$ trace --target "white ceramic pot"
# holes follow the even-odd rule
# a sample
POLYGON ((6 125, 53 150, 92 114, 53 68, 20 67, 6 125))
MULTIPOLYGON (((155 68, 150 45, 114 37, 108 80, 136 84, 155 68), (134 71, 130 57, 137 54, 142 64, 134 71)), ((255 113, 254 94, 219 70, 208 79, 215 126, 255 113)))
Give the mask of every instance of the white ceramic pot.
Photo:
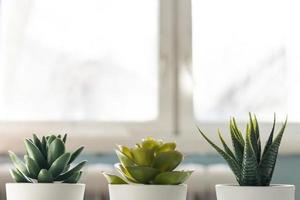
POLYGON ((83 184, 75 184, 55 183, 51 183, 47 184, 41 183, 7 183, 6 186, 6 190, 7 200, 83 200, 84 196, 85 185, 83 184))
POLYGON ((216 185, 216 188, 217 200, 295 200, 295 186, 293 185, 273 185, 265 187, 261 186, 247 186, 227 185, 216 185))
POLYGON ((186 200, 187 192, 187 185, 184 184, 180 185, 142 185, 137 184, 135 185, 131 184, 133 185, 109 185, 109 190, 110 200, 186 200))

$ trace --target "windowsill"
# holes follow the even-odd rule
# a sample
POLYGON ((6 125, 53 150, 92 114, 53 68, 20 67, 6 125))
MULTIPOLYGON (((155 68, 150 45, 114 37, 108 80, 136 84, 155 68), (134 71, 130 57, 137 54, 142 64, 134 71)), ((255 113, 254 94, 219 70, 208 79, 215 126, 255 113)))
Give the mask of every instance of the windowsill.
MULTIPOLYGON (((146 136, 92 136, 86 136, 69 136, 68 141, 68 145, 70 149, 74 149, 81 145, 85 145, 85 153, 100 154, 111 153, 115 149, 117 144, 127 145, 129 146, 133 145, 138 141, 146 136)), ((196 134, 189 136, 166 136, 160 137, 167 141, 175 141, 178 147, 177 148, 187 154, 216 154, 215 150, 207 144, 202 137, 196 134)), ((18 153, 23 153, 24 151, 23 139, 26 137, 30 137, 31 134, 21 136, 19 135, 9 135, 1 134, 0 154, 5 154, 8 150, 12 150, 18 153)), ((282 140, 282 144, 280 148, 280 154, 287 155, 300 155, 300 150, 299 146, 300 142, 300 135, 296 134, 286 134, 282 140)), ((210 138, 218 144, 220 144, 216 134, 213 135, 210 135, 210 138)), ((228 135, 224 135, 229 144, 230 142, 228 135)), ((265 139, 263 138, 262 146, 265 144, 265 139)))

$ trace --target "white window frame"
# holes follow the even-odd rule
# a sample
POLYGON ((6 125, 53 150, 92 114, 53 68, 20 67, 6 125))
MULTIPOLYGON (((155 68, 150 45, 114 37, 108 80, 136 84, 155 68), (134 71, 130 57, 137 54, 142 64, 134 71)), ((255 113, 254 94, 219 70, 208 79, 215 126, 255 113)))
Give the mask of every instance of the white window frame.
MULTIPOLYGON (((201 137, 197 134, 196 125, 198 125, 216 141, 218 140, 215 133, 218 127, 225 132, 228 130, 228 122, 219 122, 215 123, 201 122, 196 121, 194 116, 193 99, 193 80, 192 57, 192 0, 160 0, 159 35, 160 36, 159 63, 159 114, 157 119, 153 121, 141 122, 112 122, 90 121, 67 121, 63 122, 55 121, 42 122, 22 121, 0 121, 0 127, 1 141, 0 152, 5 152, 9 149, 19 152, 23 151, 22 141, 24 137, 28 137, 33 133, 41 134, 50 133, 70 133, 70 140, 71 148, 79 145, 84 144, 89 152, 106 152, 110 153, 115 144, 132 144, 139 139, 148 136, 160 137, 171 140, 176 140, 180 149, 186 152, 193 152, 210 153, 214 152, 201 137)), ((298 147, 300 140, 300 136, 292 133, 300 127, 298 124, 289 124, 286 140, 290 141, 288 146, 284 144, 282 150, 286 153, 292 153, 299 152, 298 147)), ((270 126, 269 122, 261 125, 262 131, 268 133, 270 126)))
MULTIPOLYGON (((14 148, 19 145, 21 141, 19 138, 29 137, 33 133, 41 134, 50 133, 70 133, 70 136, 74 144, 82 142, 96 151, 105 151, 109 149, 104 146, 108 144, 110 151, 112 144, 116 144, 116 139, 126 142, 129 141, 132 136, 140 138, 144 137, 148 135, 155 136, 171 137, 176 131, 176 112, 174 108, 176 108, 176 76, 174 68, 176 65, 175 61, 176 51, 176 43, 175 38, 176 34, 174 28, 176 23, 174 19, 175 14, 174 10, 176 6, 173 0, 160 0, 159 21, 159 59, 159 89, 158 93, 159 103, 159 112, 156 120, 143 122, 113 122, 91 121, 4 121, 0 121, 0 133, 2 133, 2 142, 7 145, 3 145, 3 150, 9 149, 9 147, 14 148), (105 140, 101 144, 105 143, 103 147, 99 147, 99 140, 105 140)), ((13 1, 11 0, 3 0, 6 1, 13 1)))
MULTIPOLYGON (((194 107, 193 103, 194 99, 193 90, 193 83, 192 46, 192 0, 177 0, 177 47, 178 45, 177 54, 177 85, 178 89, 177 102, 178 115, 177 123, 178 121, 177 133, 179 133, 179 138, 185 151, 195 153, 197 152, 202 153, 215 153, 215 152, 199 134, 197 130, 196 126, 201 127, 202 130, 209 135, 211 139, 220 145, 219 139, 217 133, 217 129, 221 130, 226 140, 230 142, 229 125, 229 119, 226 121, 211 122, 207 121, 200 121, 196 119, 194 112, 194 107)), ((300 134, 296 134, 300 128, 300 123, 288 123, 282 145, 281 146, 281 153, 286 154, 294 154, 300 152, 299 144, 300 142, 300 134)), ((262 122, 264 123, 260 123, 260 130, 262 139, 265 140, 268 136, 272 127, 272 123, 262 122)), ((281 118, 277 120, 277 131, 283 122, 285 116, 277 116, 281 118)), ((246 123, 238 123, 241 128, 246 127, 246 123)))

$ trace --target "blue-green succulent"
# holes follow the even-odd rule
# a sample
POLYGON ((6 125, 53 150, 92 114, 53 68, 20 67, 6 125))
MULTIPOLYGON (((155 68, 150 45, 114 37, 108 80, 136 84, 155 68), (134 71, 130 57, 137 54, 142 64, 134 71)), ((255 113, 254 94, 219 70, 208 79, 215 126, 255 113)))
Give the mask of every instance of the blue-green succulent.
POLYGON ((55 182, 68 183, 77 183, 82 175, 82 169, 86 162, 87 161, 83 161, 71 168, 72 163, 79 155, 83 151, 84 147, 80 147, 72 153, 66 151, 65 145, 67 138, 66 133, 64 136, 58 135, 59 136, 52 135, 48 136, 44 136, 40 139, 34 134, 32 139, 27 139, 24 141, 26 150, 26 153, 23 160, 19 158, 16 154, 9 150, 9 155, 12 162, 15 168, 10 170, 10 174, 15 181, 21 183, 51 183, 55 182))

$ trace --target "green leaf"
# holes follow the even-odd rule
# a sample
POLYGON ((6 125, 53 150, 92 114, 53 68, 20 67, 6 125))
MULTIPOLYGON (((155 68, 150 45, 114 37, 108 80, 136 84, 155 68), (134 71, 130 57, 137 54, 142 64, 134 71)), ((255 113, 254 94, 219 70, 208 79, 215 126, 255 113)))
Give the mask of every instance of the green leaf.
POLYGON ((29 157, 30 157, 34 160, 43 168, 43 167, 47 167, 47 163, 45 159, 45 158, 41 152, 30 140, 26 139, 25 142, 26 151, 27 151, 29 157))
POLYGON ((226 153, 234 159, 235 159, 235 155, 233 153, 224 140, 220 131, 218 131, 219 138, 223 146, 226 153))
POLYGON ((269 147, 272 145, 275 128, 276 122, 276 114, 274 114, 273 124, 272 127, 271 132, 265 146, 263 153, 263 156, 266 152, 267 150, 268 152, 269 147))
POLYGON ((244 154, 244 157, 242 165, 241 181, 241 185, 248 186, 256 186, 260 184, 260 180, 258 180, 258 173, 257 175, 258 169, 258 165, 255 151, 253 149, 251 141, 251 132, 250 130, 247 132, 246 139, 244 154))
POLYGON ((43 135, 41 145, 42 149, 41 147, 42 153, 46 159, 47 157, 47 152, 48 150, 46 137, 44 136, 43 135))
POLYGON ((131 150, 134 160, 133 160, 137 165, 142 166, 151 166, 154 156, 153 151, 147 149, 139 148, 135 148, 131 150))
POLYGON ((121 152, 126 156, 132 160, 133 160, 133 156, 129 148, 125 146, 119 145, 118 144, 118 148, 120 152, 121 152))
POLYGON ((39 172, 38 177, 38 182, 41 183, 51 183, 53 182, 53 178, 51 174, 48 170, 44 169, 43 169, 39 172))
POLYGON ((59 157, 65 153, 65 145, 61 139, 57 138, 50 144, 50 145, 48 149, 48 163, 50 167, 54 161, 59 157))
POLYGON ((131 176, 140 183, 146 184, 153 180, 156 176, 156 175, 160 173, 161 172, 157 169, 149 167, 139 166, 128 166, 130 167, 126 167, 126 168, 131 176))
POLYGON ((16 169, 25 175, 28 176, 30 175, 28 171, 27 170, 26 166, 22 160, 18 158, 18 157, 14 152, 10 151, 8 151, 9 155, 10 158, 12 162, 16 169))
POLYGON ((115 150, 116 153, 119 159, 122 164, 122 165, 126 167, 127 166, 134 166, 135 164, 131 159, 124 154, 118 150, 115 150))
POLYGON ((235 125, 235 120, 233 117, 232 120, 230 122, 230 131, 232 142, 232 143, 234 150, 236 160, 240 167, 242 167, 243 156, 244 150, 244 140, 241 135, 240 131, 238 130, 236 124, 235 125))
POLYGON ((256 115, 254 115, 254 127, 256 135, 257 141, 257 145, 258 149, 257 156, 258 160, 257 160, 259 164, 261 157, 261 146, 260 135, 258 121, 256 115))
POLYGON ((159 174, 155 177, 154 182, 155 184, 168 185, 178 185, 183 183, 191 176, 192 172, 193 171, 174 171, 170 172, 164 172, 159 174))
POLYGON ((199 132, 210 145, 224 158, 233 172, 238 182, 240 182, 241 169, 239 163, 236 162, 233 158, 220 148, 211 141, 199 128, 198 126, 197 128, 199 132))
POLYGON ((52 175, 54 179, 55 178, 62 173, 65 168, 67 165, 70 159, 70 153, 64 153, 64 154, 60 156, 57 160, 54 161, 49 170, 49 171, 52 175))
POLYGON ((70 170, 60 175, 55 179, 58 181, 60 181, 65 180, 72 176, 73 174, 78 172, 79 171, 84 167, 87 162, 88 161, 82 161, 70 170))
POLYGON ((239 129, 236 122, 235 118, 233 117, 230 122, 230 126, 233 130, 234 134, 242 146, 246 145, 245 144, 244 137, 243 139, 242 133, 239 129))
POLYGON ((75 161, 76 158, 80 155, 84 148, 84 146, 82 146, 80 147, 71 154, 71 157, 69 163, 70 164, 74 161, 75 161))
POLYGON ((26 163, 27 169, 30 175, 29 177, 36 179, 37 179, 38 176, 41 169, 40 168, 37 163, 33 159, 26 155, 24 157, 26 163))
POLYGON ((77 172, 70 177, 64 181, 62 182, 65 183, 77 183, 81 177, 82 173, 81 171, 79 172, 77 172))
POLYGON ((104 172, 102 173, 110 185, 111 184, 127 184, 127 182, 123 180, 123 179, 118 176, 110 174, 104 172))
POLYGON ((154 150, 153 151, 157 149, 160 145, 160 143, 152 138, 153 137, 149 137, 145 139, 144 138, 140 146, 141 146, 141 148, 150 150, 154 150))
POLYGON ((136 183, 138 181, 134 179, 128 171, 128 170, 121 165, 121 163, 117 163, 114 165, 116 170, 125 178, 130 182, 136 183))
POLYGON ((258 142, 257 133, 255 131, 254 121, 252 116, 250 112, 249 114, 249 125, 250 123, 249 127, 250 135, 249 133, 251 144, 251 145, 255 154, 256 160, 257 158, 257 163, 261 162, 260 161, 260 155, 261 157, 258 146, 258 142))
POLYGON ((16 169, 17 170, 11 169, 9 170, 12 177, 17 183, 32 183, 32 181, 19 171, 16 169))
POLYGON ((63 141, 65 144, 67 142, 68 134, 64 134, 63 141))
POLYGON ((274 140, 271 145, 263 154, 261 162, 259 167, 259 171, 261 178, 262 185, 268 186, 269 185, 272 178, 276 163, 279 149, 283 135, 285 129, 287 124, 287 119, 286 119, 276 138, 274 140))
POLYGON ((174 151, 176 148, 176 143, 165 143, 159 147, 156 151, 156 153, 158 153, 170 151, 174 151))
POLYGON ((156 155, 156 156, 153 163, 153 167, 160 170, 162 172, 167 171, 171 171, 175 169, 182 161, 183 160, 183 156, 180 152, 176 151, 169 151, 165 152, 162 152, 156 155))
POLYGON ((52 135, 48 137, 47 140, 47 146, 49 147, 51 144, 56 138, 56 136, 54 135, 52 135))
POLYGON ((33 141, 36 146, 41 150, 42 146, 41 142, 37 136, 35 135, 37 134, 33 134, 33 141))

